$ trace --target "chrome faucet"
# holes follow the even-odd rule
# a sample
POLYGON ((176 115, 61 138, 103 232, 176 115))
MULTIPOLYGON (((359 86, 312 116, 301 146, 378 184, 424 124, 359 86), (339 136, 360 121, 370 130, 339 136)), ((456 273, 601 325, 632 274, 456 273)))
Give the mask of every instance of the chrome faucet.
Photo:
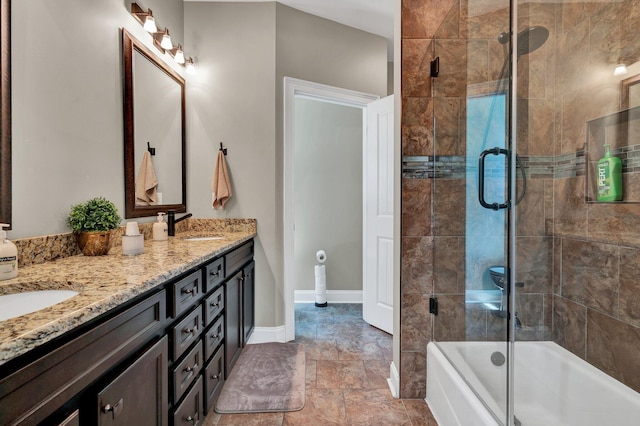
POLYGON ((190 217, 192 217, 192 214, 190 213, 187 214, 178 219, 175 218, 176 211, 174 210, 168 210, 167 215, 167 220, 168 236, 175 236, 175 224, 181 221, 190 217))

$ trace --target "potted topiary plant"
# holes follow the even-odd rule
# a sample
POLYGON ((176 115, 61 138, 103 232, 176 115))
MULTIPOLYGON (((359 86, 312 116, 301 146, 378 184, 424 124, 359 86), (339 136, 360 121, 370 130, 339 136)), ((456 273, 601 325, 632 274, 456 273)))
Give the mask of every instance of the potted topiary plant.
POLYGON ((111 231, 118 228, 122 219, 113 203, 102 197, 96 197, 84 203, 77 204, 72 207, 68 217, 67 222, 76 236, 79 247, 83 254, 89 256, 102 255, 106 255, 110 248, 111 244, 111 231))

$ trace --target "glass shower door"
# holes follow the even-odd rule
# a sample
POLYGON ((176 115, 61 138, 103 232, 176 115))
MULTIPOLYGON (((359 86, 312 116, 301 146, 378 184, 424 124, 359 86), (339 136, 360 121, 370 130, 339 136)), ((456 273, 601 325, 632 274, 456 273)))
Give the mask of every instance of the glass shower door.
POLYGON ((439 313, 434 319, 434 337, 439 347, 500 425, 509 423, 509 321, 510 222, 511 188, 509 173, 511 169, 510 140, 510 5, 508 1, 490 2, 471 0, 460 6, 458 15, 446 20, 436 34, 434 56, 439 58, 442 75, 433 79, 434 137, 434 292, 439 304, 439 313))

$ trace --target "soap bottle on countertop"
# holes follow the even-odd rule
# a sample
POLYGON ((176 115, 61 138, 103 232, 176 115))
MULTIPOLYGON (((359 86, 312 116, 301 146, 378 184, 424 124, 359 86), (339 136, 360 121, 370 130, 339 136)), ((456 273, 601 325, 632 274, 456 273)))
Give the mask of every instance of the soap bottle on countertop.
POLYGON ((157 241, 161 241, 168 240, 168 224, 164 221, 164 217, 165 213, 159 212, 157 220, 153 225, 153 240, 157 241))
POLYGON ((604 157, 599 160, 597 164, 597 201, 604 202, 618 201, 622 200, 623 193, 622 188, 622 163, 620 159, 611 155, 609 143, 604 145, 605 150, 604 157))
MULTIPOLYGON (((6 231, 2 229, 0 232, 0 281, 17 277, 18 273, 17 252, 17 248, 14 243, 7 239, 6 231)), ((9 227, 9 225, 4 223, 0 224, 0 228, 9 227)))

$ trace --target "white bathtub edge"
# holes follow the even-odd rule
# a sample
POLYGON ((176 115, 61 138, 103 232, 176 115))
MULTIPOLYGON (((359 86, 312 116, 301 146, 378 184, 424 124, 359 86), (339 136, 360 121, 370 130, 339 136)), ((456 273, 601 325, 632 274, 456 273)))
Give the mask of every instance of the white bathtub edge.
POLYGON ((426 400, 434 417, 440 426, 498 426, 497 422, 475 395, 466 383, 460 376, 434 342, 429 342, 427 346, 427 393, 426 400))

